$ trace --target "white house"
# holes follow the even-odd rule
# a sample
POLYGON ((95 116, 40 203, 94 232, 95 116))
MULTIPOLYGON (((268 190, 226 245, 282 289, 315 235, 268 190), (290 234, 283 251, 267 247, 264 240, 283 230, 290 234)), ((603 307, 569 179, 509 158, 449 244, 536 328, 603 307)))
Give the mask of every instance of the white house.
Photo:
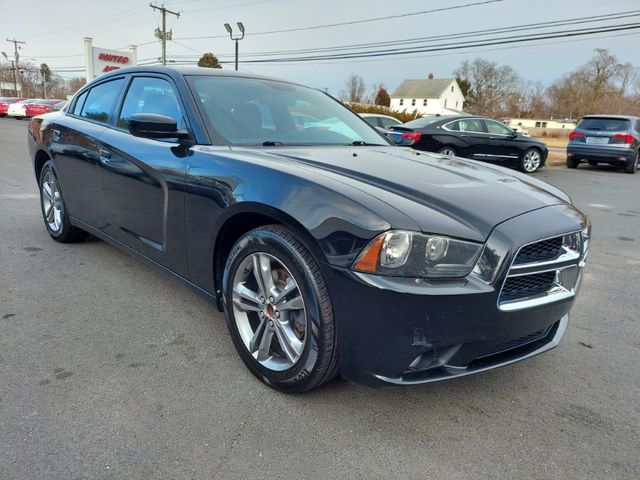
POLYGON ((536 119, 514 118, 504 119, 504 123, 510 126, 514 127, 518 126, 524 128, 538 128, 561 129, 573 129, 577 126, 575 120, 565 119, 536 119))
POLYGON ((410 112, 416 110, 423 115, 448 114, 463 114, 464 96, 455 78, 435 79, 431 73, 427 79, 408 79, 403 81, 391 94, 390 108, 399 111, 406 110, 410 112))

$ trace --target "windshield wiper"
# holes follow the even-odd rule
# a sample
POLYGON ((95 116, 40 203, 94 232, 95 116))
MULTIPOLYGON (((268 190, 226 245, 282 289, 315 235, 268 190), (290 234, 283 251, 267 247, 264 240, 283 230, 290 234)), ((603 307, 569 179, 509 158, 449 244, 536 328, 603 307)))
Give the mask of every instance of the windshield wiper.
POLYGON ((380 144, 370 143, 360 140, 356 140, 351 143, 352 146, 385 146, 384 144, 380 144))
POLYGON ((277 141, 264 141, 262 144, 262 146, 280 146, 284 145, 284 143, 277 141))

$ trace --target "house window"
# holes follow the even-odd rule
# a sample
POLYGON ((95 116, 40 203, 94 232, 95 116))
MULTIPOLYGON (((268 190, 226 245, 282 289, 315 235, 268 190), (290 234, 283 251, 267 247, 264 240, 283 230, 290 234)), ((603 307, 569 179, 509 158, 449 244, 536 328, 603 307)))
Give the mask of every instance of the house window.
POLYGON ((414 99, 412 99, 412 101, 411 105, 414 106, 416 105, 416 100, 414 99))
POLYGON ((445 99, 444 104, 445 109, 447 106, 447 99, 445 99))
POLYGON ((458 103, 460 102, 456 101, 456 108, 455 106, 456 110, 458 107, 458 103))
POLYGON ((403 101, 402 97, 399 101, 399 105, 402 106, 403 105, 403 101))
POLYGON ((535 128, 540 128, 541 126, 541 122, 537 122, 539 121, 535 122, 535 128))
POLYGON ((547 126, 547 122, 542 122, 542 128, 546 128, 547 126))
POLYGON ((455 91, 454 90, 453 84, 451 87, 451 92, 455 91))
POLYGON ((427 99, 424 99, 423 102, 423 106, 426 107, 427 105, 427 99))

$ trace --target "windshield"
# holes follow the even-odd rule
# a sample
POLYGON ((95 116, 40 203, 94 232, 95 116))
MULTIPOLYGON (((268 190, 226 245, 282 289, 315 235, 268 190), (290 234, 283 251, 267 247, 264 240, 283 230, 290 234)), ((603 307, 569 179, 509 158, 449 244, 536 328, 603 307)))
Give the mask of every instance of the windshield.
POLYGON ((190 76, 189 80, 211 130, 229 144, 250 146, 261 145, 267 146, 284 145, 346 145, 361 144, 388 145, 386 140, 354 113, 322 92, 309 88, 278 81, 248 78, 216 76, 190 76))

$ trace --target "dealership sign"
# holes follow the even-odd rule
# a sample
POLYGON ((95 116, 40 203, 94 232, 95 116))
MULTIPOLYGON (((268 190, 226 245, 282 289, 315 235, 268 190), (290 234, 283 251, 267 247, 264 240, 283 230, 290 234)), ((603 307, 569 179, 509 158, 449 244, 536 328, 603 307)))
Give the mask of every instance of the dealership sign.
POLYGON ((136 46, 130 46, 130 52, 123 51, 111 50, 93 47, 91 38, 87 37, 84 39, 85 45, 85 57, 87 82, 98 76, 108 72, 129 66, 136 65, 136 46))

